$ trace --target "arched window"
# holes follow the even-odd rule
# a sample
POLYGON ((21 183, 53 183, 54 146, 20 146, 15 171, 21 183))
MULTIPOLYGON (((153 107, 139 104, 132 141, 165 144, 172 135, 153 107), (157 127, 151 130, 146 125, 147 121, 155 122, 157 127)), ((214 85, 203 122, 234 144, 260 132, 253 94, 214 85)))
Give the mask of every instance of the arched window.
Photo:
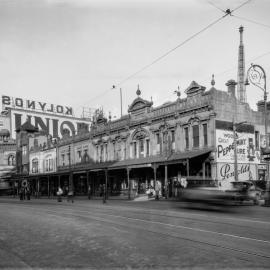
POLYGON ((8 158, 8 165, 11 166, 15 166, 16 164, 15 156, 14 155, 10 155, 8 158))
POLYGON ((39 169, 38 168, 38 160, 39 159, 35 158, 32 160, 32 173, 38 173, 39 169))

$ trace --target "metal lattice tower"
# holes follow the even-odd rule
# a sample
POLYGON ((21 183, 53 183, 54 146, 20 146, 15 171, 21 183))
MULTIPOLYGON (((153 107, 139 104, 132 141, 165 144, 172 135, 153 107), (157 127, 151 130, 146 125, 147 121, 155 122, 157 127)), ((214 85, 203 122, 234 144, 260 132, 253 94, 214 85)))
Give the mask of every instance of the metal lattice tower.
POLYGON ((245 76, 245 58, 244 54, 243 35, 243 30, 244 30, 243 26, 241 26, 239 27, 240 37, 240 41, 238 57, 238 72, 237 83, 238 81, 237 87, 237 91, 238 99, 242 102, 246 103, 247 101, 246 95, 245 76))

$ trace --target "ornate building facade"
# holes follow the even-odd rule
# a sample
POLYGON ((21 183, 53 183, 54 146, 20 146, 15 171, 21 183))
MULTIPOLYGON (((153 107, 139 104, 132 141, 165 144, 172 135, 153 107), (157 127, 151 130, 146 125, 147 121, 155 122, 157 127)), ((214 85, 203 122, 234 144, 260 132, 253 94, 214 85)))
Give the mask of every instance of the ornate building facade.
POLYGON ((37 193, 48 195, 54 194, 57 186, 61 186, 64 190, 74 189, 77 195, 86 195, 90 185, 92 195, 99 196, 101 191, 101 185, 106 184, 109 196, 121 196, 125 198, 132 198, 146 191, 147 186, 168 186, 169 196, 173 196, 175 184, 179 179, 184 178, 188 181, 214 181, 222 188, 226 188, 229 182, 234 180, 234 160, 233 123, 237 124, 237 159, 239 179, 265 179, 267 169, 265 162, 261 159, 260 150, 263 146, 264 130, 264 115, 258 102, 258 111, 251 110, 248 104, 238 101, 235 95, 235 83, 232 79, 226 84, 228 88, 227 92, 218 90, 214 86, 214 80, 212 80, 212 86, 209 90, 193 81, 186 90, 186 98, 180 98, 180 92, 176 101, 166 103, 155 108, 152 101, 144 100, 141 96, 141 91, 138 87, 136 92, 137 96, 129 107, 128 114, 116 120, 106 119, 101 111, 91 124, 90 132, 82 123, 76 135, 71 135, 67 132, 57 144, 49 146, 46 138, 34 135, 28 136, 28 148, 30 152, 28 162, 30 183, 37 193), (46 171, 46 159, 49 155, 53 159, 52 171, 46 171), (39 140, 45 140, 40 147, 39 140))

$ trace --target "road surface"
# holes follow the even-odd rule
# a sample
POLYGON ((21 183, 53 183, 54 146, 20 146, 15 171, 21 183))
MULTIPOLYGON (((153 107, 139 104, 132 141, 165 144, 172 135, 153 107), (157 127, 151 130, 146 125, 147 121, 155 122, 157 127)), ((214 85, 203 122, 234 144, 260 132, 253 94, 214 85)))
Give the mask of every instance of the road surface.
POLYGON ((0 198, 0 268, 25 268, 29 269, 42 268, 57 269, 61 268, 70 269, 82 268, 93 269, 182 269, 186 268, 215 269, 225 268, 230 269, 270 269, 270 208, 258 206, 212 207, 175 202, 159 201, 108 201, 105 205, 99 200, 77 200, 73 203, 64 200, 60 203, 55 200, 45 199, 35 199, 28 201, 20 201, 15 198, 0 198))

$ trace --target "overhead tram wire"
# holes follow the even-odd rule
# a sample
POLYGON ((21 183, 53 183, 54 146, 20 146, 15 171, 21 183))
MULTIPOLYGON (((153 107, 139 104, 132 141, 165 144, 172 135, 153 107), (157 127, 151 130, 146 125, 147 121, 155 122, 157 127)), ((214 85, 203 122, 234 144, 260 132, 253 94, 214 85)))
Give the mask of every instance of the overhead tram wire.
POLYGON ((178 45, 157 58, 149 64, 146 65, 134 73, 130 75, 114 86, 117 87, 121 85, 128 80, 134 77, 138 74, 145 70, 167 56, 168 55, 194 38, 206 30, 220 21, 227 16, 231 14, 230 13, 226 13, 226 14, 214 21, 205 27, 201 30, 197 32, 188 38, 178 45))
POLYGON ((269 25, 255 21, 250 19, 235 15, 231 15, 234 17, 238 19, 246 21, 251 23, 265 27, 270 28, 270 25, 269 25))
POLYGON ((216 24, 223 19, 229 15, 231 16, 234 11, 240 8, 248 3, 253 0, 248 0, 243 3, 234 9, 232 10, 228 9, 224 11, 224 10, 217 8, 220 10, 225 14, 211 23, 182 42, 162 55, 157 58, 149 64, 146 65, 134 73, 125 78, 118 83, 113 85, 113 87, 92 98, 91 101, 95 100, 101 96, 102 96, 108 92, 112 89, 116 88, 121 85, 125 82, 134 77, 151 66, 158 62, 174 51, 182 46, 209 28, 216 24))
POLYGON ((224 15, 211 23, 185 40, 181 43, 179 44, 175 47, 170 50, 159 57, 157 58, 149 64, 143 67, 139 70, 127 77, 121 81, 117 84, 115 84, 115 87, 122 85, 125 82, 130 79, 134 77, 138 74, 145 70, 151 66, 158 62, 165 57, 194 38, 198 35, 200 34, 223 19, 229 15, 231 16, 234 11, 237 10, 247 4, 253 0, 248 0, 246 1, 234 9, 232 10, 229 9, 225 10, 225 11, 215 6, 217 8, 223 12, 225 14, 224 15))

